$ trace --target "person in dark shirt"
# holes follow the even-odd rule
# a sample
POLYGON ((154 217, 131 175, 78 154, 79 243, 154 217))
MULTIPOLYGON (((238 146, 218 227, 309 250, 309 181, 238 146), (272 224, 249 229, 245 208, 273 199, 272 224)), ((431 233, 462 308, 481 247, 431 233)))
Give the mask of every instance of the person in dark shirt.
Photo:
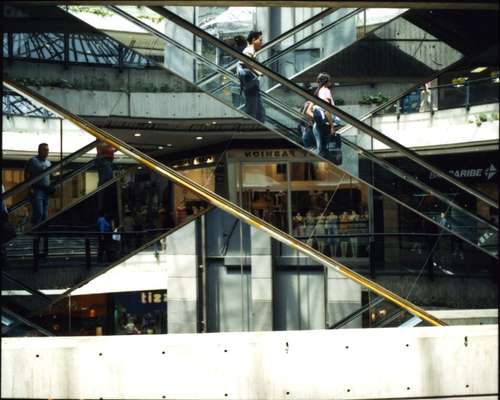
MULTIPOLYGON (((40 180, 32 185, 31 190, 32 212, 32 225, 35 226, 48 218, 48 202, 49 196, 53 190, 50 184, 50 176, 46 175, 40 180)), ((38 155, 30 159, 25 166, 25 180, 31 179, 41 174, 47 169, 51 167, 51 162, 47 159, 49 152, 49 148, 47 143, 41 143, 38 147, 38 155)))

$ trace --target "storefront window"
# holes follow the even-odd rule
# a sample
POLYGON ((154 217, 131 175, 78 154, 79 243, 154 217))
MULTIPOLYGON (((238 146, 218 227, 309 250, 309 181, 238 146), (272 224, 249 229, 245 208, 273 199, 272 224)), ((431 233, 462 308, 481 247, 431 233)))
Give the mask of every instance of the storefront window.
POLYGON ((237 184, 239 205, 282 230, 292 234, 327 255, 341 257, 368 257, 368 237, 364 234, 368 233, 368 188, 340 171, 335 171, 324 162, 309 162, 305 161, 283 162, 242 162, 237 173, 239 185, 237 184))
MULTIPOLYGON (((196 214, 207 207, 207 203, 203 201, 193 193, 178 185, 174 185, 173 189, 174 213, 174 219, 176 224, 182 223, 188 216, 196 214)), ((214 172, 215 168, 200 168, 194 169, 180 171, 183 175, 201 185, 211 191, 215 191, 215 177, 214 172)))
POLYGON ((241 167, 240 203, 244 209, 251 211, 252 213, 277 227, 282 230, 289 231, 288 210, 288 193, 287 170, 287 163, 244 163, 241 167))
POLYGON ((366 248, 367 236, 359 237, 354 235, 368 233, 368 191, 365 185, 361 185, 354 179, 344 174, 335 172, 323 162, 311 163, 291 163, 291 208, 293 228, 292 233, 297 237, 307 241, 307 243, 322 252, 334 257, 355 257, 366 256, 366 248))

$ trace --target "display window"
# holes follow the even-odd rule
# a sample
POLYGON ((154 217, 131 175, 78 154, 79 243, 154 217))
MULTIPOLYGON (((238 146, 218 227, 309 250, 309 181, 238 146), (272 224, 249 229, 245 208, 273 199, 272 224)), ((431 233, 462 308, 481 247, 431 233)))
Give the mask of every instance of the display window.
MULTIPOLYGON (((188 216, 194 215, 207 208, 207 203, 203 201, 193 193, 178 185, 173 185, 174 220, 176 224, 182 223, 188 216)), ((197 169, 193 169, 180 171, 183 175, 211 191, 215 191, 215 168, 199 168, 197 169)))
POLYGON ((340 172, 333 171, 326 163, 302 161, 270 162, 242 162, 238 164, 236 176, 237 182, 238 202, 244 208, 282 230, 292 234, 322 252, 331 256, 348 257, 366 257, 366 246, 359 244, 369 241, 365 234, 362 238, 359 234, 368 233, 369 221, 368 215, 369 193, 368 188, 352 178, 340 172))

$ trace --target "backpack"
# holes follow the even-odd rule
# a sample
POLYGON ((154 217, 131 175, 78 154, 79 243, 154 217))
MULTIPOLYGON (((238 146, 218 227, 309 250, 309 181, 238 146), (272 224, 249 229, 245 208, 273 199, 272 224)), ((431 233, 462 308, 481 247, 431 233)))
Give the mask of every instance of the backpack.
POLYGON ((240 82, 240 90, 245 92, 255 90, 259 88, 259 81, 257 75, 243 64, 242 62, 237 63, 236 72, 238 78, 240 82))

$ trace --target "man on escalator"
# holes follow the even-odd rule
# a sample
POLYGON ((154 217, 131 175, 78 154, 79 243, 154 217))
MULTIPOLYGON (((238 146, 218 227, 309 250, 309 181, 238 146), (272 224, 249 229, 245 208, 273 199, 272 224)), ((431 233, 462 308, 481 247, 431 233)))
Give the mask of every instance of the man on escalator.
MULTIPOLYGON (((46 175, 40 180, 31 186, 32 216, 32 226, 37 225, 48 218, 48 204, 49 196, 55 191, 50 185, 50 175, 46 175)), ((41 143, 38 147, 38 155, 30 159, 25 166, 25 180, 31 179, 43 173, 47 169, 51 167, 51 162, 47 159, 49 152, 49 147, 47 143, 41 143)))
MULTIPOLYGON (((264 122, 265 120, 265 111, 263 107, 260 91, 260 83, 259 79, 262 74, 261 73, 250 68, 242 62, 237 64, 237 74, 240 80, 241 90, 244 94, 245 98, 245 112, 259 121, 264 122)), ((247 39, 248 46, 243 50, 243 54, 255 60, 256 52, 260 50, 263 44, 262 31, 251 31, 248 36, 247 39)))

